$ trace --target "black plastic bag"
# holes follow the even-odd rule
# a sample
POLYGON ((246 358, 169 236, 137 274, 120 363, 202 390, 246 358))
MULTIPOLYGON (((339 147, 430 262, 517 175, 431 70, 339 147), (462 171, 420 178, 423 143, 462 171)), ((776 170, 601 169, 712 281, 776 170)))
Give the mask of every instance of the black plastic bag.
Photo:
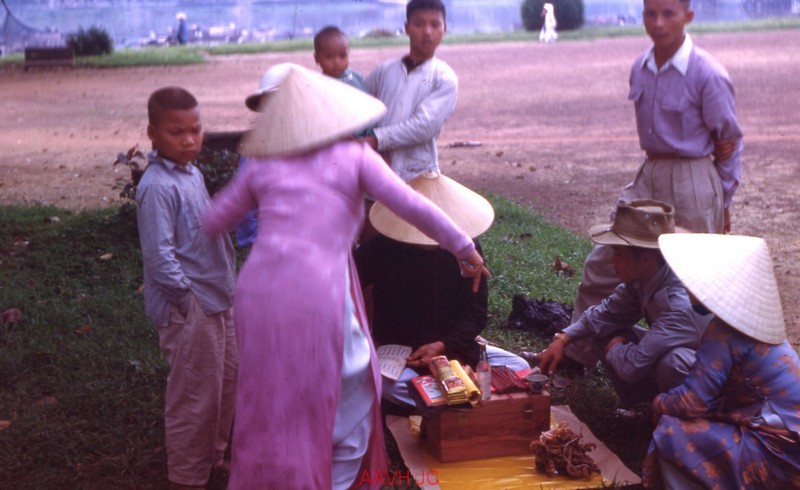
POLYGON ((550 338, 557 332, 565 328, 570 324, 573 308, 564 304, 549 300, 529 298, 521 294, 516 294, 512 300, 512 309, 506 325, 509 329, 529 331, 542 338, 550 338))

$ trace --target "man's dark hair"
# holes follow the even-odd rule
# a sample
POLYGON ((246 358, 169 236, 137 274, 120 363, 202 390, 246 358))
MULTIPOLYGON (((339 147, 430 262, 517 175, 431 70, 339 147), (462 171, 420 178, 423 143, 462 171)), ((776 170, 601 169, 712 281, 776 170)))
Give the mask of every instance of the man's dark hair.
POLYGON ((406 22, 408 22, 413 13, 419 10, 434 10, 442 13, 443 18, 446 22, 446 8, 444 4, 441 0, 412 0, 407 4, 406 11, 406 22))
POLYGON ((192 109, 198 106, 198 102, 194 96, 184 88, 180 87, 171 86, 161 88, 153 92, 150 96, 147 104, 148 120, 150 124, 154 126, 160 122, 161 115, 164 111, 175 110, 187 110, 192 109))
POLYGON ((335 36, 347 37, 342 30, 335 26, 326 26, 318 32, 315 36, 313 40, 314 51, 317 52, 321 51, 323 41, 328 38, 335 36))

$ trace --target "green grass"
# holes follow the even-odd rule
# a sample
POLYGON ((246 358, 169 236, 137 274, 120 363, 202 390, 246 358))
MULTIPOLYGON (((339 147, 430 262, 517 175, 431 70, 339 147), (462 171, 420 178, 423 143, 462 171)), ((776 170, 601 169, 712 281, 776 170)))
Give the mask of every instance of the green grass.
MULTIPOLYGON (((199 45, 152 47, 137 49, 124 49, 115 51, 109 55, 80 57, 75 60, 78 67, 119 67, 205 63, 207 56, 221 56, 235 54, 253 54, 273 52, 313 51, 312 39, 299 39, 273 41, 266 43, 224 44, 209 47, 199 45)), ((691 24, 688 30, 693 33, 735 32, 800 29, 800 17, 787 17, 785 18, 691 24)), ((582 41, 607 38, 644 35, 644 26, 586 26, 577 30, 559 32, 559 40, 564 41, 582 41)), ((538 40, 538 33, 521 30, 500 33, 448 34, 443 39, 443 43, 451 45, 476 43, 517 42, 538 40)), ((359 49, 407 45, 407 38, 403 35, 394 37, 350 38, 351 49, 359 49)), ((24 56, 20 53, 16 53, 0 58, 0 65, 22 65, 24 56)))
POLYGON ((507 316, 511 305, 504 302, 518 292, 534 297, 544 297, 564 303, 572 303, 578 283, 583 261, 592 246, 588 238, 579 238, 567 231, 546 221, 537 215, 499 196, 489 196, 495 210, 495 219, 490 230, 480 238, 492 273, 490 308, 493 315, 507 316), (556 256, 575 267, 576 273, 571 278, 555 273, 550 269, 556 256))
POLYGON ((529 297, 547 299, 571 305, 579 282, 584 259, 591 247, 589 240, 579 238, 559 227, 551 224, 529 211, 499 196, 489 196, 495 209, 496 217, 492 227, 481 239, 487 264, 493 275, 490 285, 489 312, 489 323, 484 335, 510 351, 538 350, 547 346, 544 342, 531 336, 525 332, 509 330, 504 327, 511 309, 511 300, 515 294, 523 294, 529 297), (556 257, 570 264, 577 272, 570 278, 555 273, 550 269, 556 257))
POLYGON ((217 55, 221 56, 233 54, 252 54, 276 52, 295 52, 300 51, 309 52, 313 52, 313 40, 309 38, 301 38, 297 39, 272 41, 265 43, 222 44, 207 48, 207 52, 211 55, 217 55))
POLYGON ((0 303, 3 308, 18 307, 26 315, 22 323, 0 328, 0 419, 11 420, 11 427, 0 435, 0 488, 54 488, 77 487, 108 488, 146 488, 165 479, 165 456, 163 452, 163 392, 166 369, 157 347, 157 337, 142 315, 142 301, 136 290, 141 282, 140 258, 133 221, 119 221, 113 211, 90 211, 75 215, 52 208, 0 207, 0 228, 4 229, 0 245, 0 303), (99 258, 108 253, 114 255, 109 261, 99 258))
POLYGON ((24 57, 23 53, 13 53, 5 56, 0 57, 0 66, 5 65, 18 65, 22 66, 24 61, 24 57))
POLYGON ((84 67, 120 67, 166 65, 175 65, 196 64, 205 62, 204 50, 195 46, 170 46, 168 47, 148 47, 140 49, 128 49, 116 51, 109 55, 80 57, 76 58, 76 65, 84 67))
MULTIPOLYGON (((158 348, 158 338, 143 312, 141 259, 133 214, 110 209, 72 213, 49 207, 0 206, 0 308, 18 307, 25 315, 23 322, 0 327, 0 419, 12 422, 10 428, 0 433, 0 488, 163 488, 166 480, 166 457, 163 445, 163 392, 167 370, 158 348)), ((495 277, 490 284, 490 326, 484 335, 510 349, 538 350, 547 343, 524 332, 511 332, 503 327, 514 293, 571 303, 589 242, 548 223, 530 211, 498 196, 489 196, 498 215, 492 229, 482 237, 486 257, 495 277), (573 278, 560 277, 548 268, 556 255, 571 263, 577 271, 573 278)), ((649 430, 615 418, 616 398, 601 373, 594 371, 553 394, 553 403, 569 404, 581 419, 636 471, 649 439, 649 430)))

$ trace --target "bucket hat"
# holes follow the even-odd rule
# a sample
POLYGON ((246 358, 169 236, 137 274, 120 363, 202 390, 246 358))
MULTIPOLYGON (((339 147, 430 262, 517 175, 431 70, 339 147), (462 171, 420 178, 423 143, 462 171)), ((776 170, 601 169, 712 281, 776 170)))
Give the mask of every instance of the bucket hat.
POLYGON ((283 81, 290 70, 292 65, 289 63, 281 63, 272 66, 263 73, 260 79, 258 89, 245 98, 245 105, 252 111, 257 112, 261 111, 260 107, 262 100, 262 95, 268 93, 274 92, 283 81))
POLYGON ((616 210, 613 223, 592 226, 589 230, 590 239, 595 243, 605 245, 619 245, 653 249, 659 249, 658 236, 664 233, 687 232, 687 230, 675 226, 675 211, 672 205, 659 201, 648 199, 638 199, 627 202, 620 202, 616 210))
POLYGON ((762 238, 746 236, 711 234, 666 234, 659 237, 660 249, 668 264, 684 285, 702 304, 720 319, 736 330, 754 339, 771 344, 777 344, 786 339, 786 331, 779 293, 768 245, 762 238))
MULTIPOLYGON (((427 172, 411 180, 408 184, 415 190, 433 202, 463 230, 473 238, 485 232, 490 226, 494 218, 494 211, 490 203, 483 197, 452 179, 435 172, 427 172)), ((420 231, 414 226, 396 215, 381 203, 377 201, 370 210, 369 217, 371 224, 382 234, 397 241, 419 245, 434 245, 438 243, 420 231)))
POLYGON ((378 120, 386 111, 385 105, 377 99, 340 81, 292 64, 283 80, 278 87, 262 104, 253 126, 244 137, 242 152, 245 156, 262 157, 299 154, 324 146, 352 134, 378 120))

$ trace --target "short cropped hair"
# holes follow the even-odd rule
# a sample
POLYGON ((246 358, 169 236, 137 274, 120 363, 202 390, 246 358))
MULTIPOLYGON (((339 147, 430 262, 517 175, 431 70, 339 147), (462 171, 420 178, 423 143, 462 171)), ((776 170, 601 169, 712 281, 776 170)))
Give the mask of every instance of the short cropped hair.
POLYGON ((419 10, 434 10, 442 13, 443 18, 446 22, 446 8, 444 4, 441 0, 410 0, 407 5, 406 10, 406 22, 408 22, 413 13, 419 10))
POLYGON ((182 87, 168 86, 159 89, 153 92, 150 96, 147 104, 148 120, 151 125, 156 125, 160 122, 161 115, 164 111, 175 110, 187 110, 192 109, 198 106, 198 101, 192 94, 182 87))
POLYGON ((322 49, 322 45, 325 40, 334 36, 346 38, 346 35, 338 27, 334 26, 326 26, 318 32, 315 36, 313 40, 314 51, 318 52, 322 49))

